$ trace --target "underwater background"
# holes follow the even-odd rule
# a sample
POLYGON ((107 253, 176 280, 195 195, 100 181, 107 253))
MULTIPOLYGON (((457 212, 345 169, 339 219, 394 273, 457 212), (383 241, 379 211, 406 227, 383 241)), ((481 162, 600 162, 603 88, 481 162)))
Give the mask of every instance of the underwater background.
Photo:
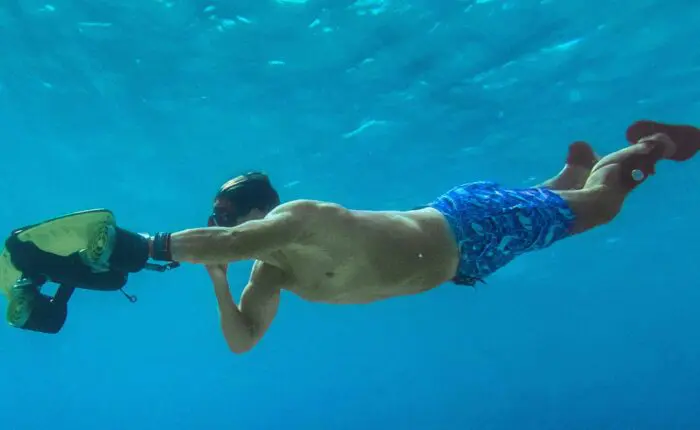
MULTIPOLYGON (((113 210, 121 226, 136 231, 170 231, 205 225, 217 187, 231 177, 256 168, 268 172, 284 201, 300 198, 331 200, 356 209, 407 209, 424 204, 456 184, 488 179, 514 186, 534 185, 560 171, 569 142, 587 139, 601 154, 623 147, 625 127, 639 118, 700 124, 700 3, 689 0, 409 0, 123 0, 0 0, 0 135, 2 154, 0 229, 5 231, 74 211, 102 207, 113 210)), ((0 430, 293 429, 700 429, 700 281, 696 278, 699 261, 700 159, 681 164, 661 163, 656 176, 635 191, 615 223, 518 259, 474 289, 447 284, 428 293, 360 306, 310 304, 284 293, 278 317, 262 342, 247 355, 231 355, 220 332, 214 294, 204 267, 191 265, 166 273, 132 274, 127 291, 140 299, 133 305, 119 293, 75 292, 64 331, 54 337, 0 326, 0 430)), ((233 264, 229 274, 235 298, 246 282, 251 263, 233 264)))

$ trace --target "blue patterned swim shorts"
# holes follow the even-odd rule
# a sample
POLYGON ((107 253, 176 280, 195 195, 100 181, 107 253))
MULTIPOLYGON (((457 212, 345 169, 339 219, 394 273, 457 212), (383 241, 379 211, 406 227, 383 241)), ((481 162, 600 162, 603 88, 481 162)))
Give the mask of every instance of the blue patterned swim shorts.
POLYGON ((455 187, 428 205, 442 213, 451 228, 459 247, 460 259, 457 273, 453 279, 456 284, 472 286, 508 263, 518 256, 527 252, 546 248, 569 235, 575 219, 575 215, 564 200, 557 194, 546 188, 509 189, 492 182, 476 182, 455 187))

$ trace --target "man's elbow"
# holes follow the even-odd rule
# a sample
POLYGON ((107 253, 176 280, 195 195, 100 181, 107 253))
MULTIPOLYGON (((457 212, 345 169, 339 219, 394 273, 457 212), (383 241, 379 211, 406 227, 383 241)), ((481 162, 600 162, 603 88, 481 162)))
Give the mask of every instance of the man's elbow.
POLYGON ((255 343, 252 342, 248 343, 237 342, 233 343, 234 342, 228 342, 228 346, 230 351, 233 353, 238 355, 243 354, 250 351, 254 347, 255 343))
POLYGON ((243 338, 239 337, 235 339, 226 338, 227 344, 230 351, 235 354, 243 354, 252 350, 257 343, 259 339, 253 336, 243 338))
POLYGON ((245 347, 235 346, 229 346, 229 350, 233 353, 237 355, 240 355, 245 353, 251 350, 252 346, 245 347))

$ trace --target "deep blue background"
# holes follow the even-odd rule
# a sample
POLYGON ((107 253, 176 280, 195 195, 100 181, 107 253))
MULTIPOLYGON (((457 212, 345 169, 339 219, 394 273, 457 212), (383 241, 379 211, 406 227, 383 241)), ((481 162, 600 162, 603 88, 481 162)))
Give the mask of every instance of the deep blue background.
MULTIPOLYGON (((401 209, 423 204, 457 183, 488 179, 512 185, 534 184, 560 170, 569 141, 589 139, 601 154, 623 146, 626 125, 638 118, 700 123, 700 3, 689 0, 398 1, 311 0, 307 2, 170 0, 0 0, 0 121, 2 198, 0 224, 3 231, 65 213, 96 207, 112 208, 122 226, 137 231, 175 230, 204 224, 214 192, 223 181, 250 168, 267 170, 284 198, 328 199, 360 209, 401 209)), ((700 283, 697 279, 700 159, 681 164, 663 163, 657 176, 636 191, 615 223, 515 261, 476 290, 447 285, 426 294, 362 306, 310 305, 287 293, 269 334, 253 352, 239 357, 229 353, 221 336, 213 292, 203 267, 189 266, 165 275, 144 273, 132 277, 128 289, 141 299, 133 306, 119 294, 77 292, 65 330, 54 337, 0 327, 0 430, 294 429, 700 429, 700 283)), ((230 268, 236 297, 247 279, 249 262, 230 268)))

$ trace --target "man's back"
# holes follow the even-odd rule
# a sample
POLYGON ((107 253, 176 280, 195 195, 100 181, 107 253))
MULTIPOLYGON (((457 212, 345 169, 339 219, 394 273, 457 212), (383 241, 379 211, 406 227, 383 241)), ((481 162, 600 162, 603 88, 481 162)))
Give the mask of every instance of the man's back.
POLYGON ((336 303, 363 303, 394 296, 418 293, 434 287, 449 279, 457 264, 456 245, 442 216, 431 208, 407 212, 353 211, 333 204, 311 201, 296 201, 279 207, 270 215, 275 215, 285 211, 298 212, 303 219, 297 240, 271 253, 270 262, 280 267, 290 275, 291 283, 287 288, 307 300, 336 303))

